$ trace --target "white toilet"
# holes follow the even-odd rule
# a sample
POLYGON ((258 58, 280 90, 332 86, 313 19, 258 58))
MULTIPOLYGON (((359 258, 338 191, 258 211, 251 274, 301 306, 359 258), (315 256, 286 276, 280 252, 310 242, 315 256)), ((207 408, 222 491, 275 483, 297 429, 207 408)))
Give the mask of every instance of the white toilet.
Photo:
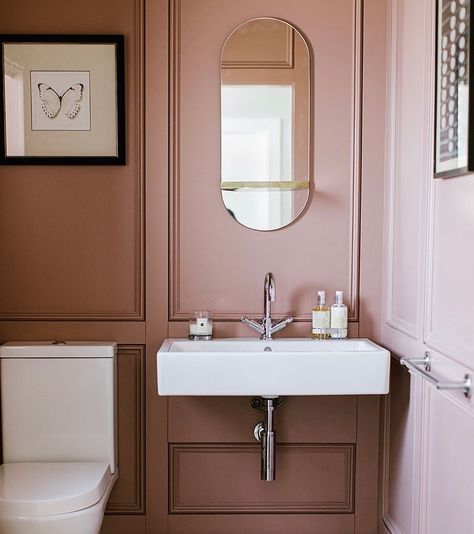
POLYGON ((10 342, 0 346, 2 434, 4 464, 0 466, 0 534, 99 534, 108 497, 118 476, 116 445, 116 344, 112 342, 58 342, 50 343, 10 342))

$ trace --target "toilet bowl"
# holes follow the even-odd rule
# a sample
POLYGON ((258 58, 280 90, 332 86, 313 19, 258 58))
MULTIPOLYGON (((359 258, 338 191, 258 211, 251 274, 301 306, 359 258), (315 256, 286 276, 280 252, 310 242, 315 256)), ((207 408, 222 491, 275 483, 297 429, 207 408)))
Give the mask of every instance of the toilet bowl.
POLYGON ((118 476, 117 470, 112 476, 108 464, 98 463, 15 463, 0 465, 0 533, 5 534, 99 534, 108 497, 118 476))
POLYGON ((0 534, 99 534, 107 501, 118 476, 116 430, 116 343, 58 342, 20 343, 11 342, 0 346, 0 371, 3 455, 5 463, 0 466, 0 534))

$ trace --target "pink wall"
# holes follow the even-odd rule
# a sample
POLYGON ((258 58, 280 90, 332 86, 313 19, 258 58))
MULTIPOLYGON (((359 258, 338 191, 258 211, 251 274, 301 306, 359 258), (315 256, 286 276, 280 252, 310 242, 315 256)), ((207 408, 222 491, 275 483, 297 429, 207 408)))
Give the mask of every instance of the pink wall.
MULTIPOLYGON (((216 335, 255 335, 238 321, 241 314, 260 315, 263 274, 272 269, 277 281, 276 315, 295 314, 298 319, 284 334, 309 336, 309 317, 317 289, 345 289, 351 309, 350 335, 368 335, 378 340, 381 278, 383 164, 386 1, 374 0, 356 1, 289 0, 232 2, 219 0, 126 0, 112 3, 82 2, 77 17, 71 17, 69 7, 50 0, 40 4, 27 0, 18 0, 0 20, 4 33, 122 33, 126 35, 127 79, 127 165, 122 168, 6 167, 0 168, 2 265, 0 305, 2 339, 116 339, 120 344, 120 457, 126 465, 112 497, 103 532, 144 534, 166 533, 277 532, 373 533, 377 528, 377 472, 379 399, 368 397, 293 399, 279 417, 280 438, 288 451, 282 481, 292 477, 292 462, 303 471, 286 485, 270 486, 263 498, 257 468, 242 470, 239 455, 252 446, 253 461, 259 462, 249 430, 258 415, 248 407, 248 399, 214 399, 205 404, 157 397, 155 352, 166 336, 185 335, 187 313, 196 308, 210 308, 217 314, 216 335), (289 20, 302 30, 314 49, 314 170, 311 201, 302 219, 284 230, 268 233, 251 232, 232 221, 221 203, 219 184, 219 50, 230 30, 248 18, 268 15, 289 20), (229 463, 233 476, 253 495, 260 495, 260 514, 168 514, 173 490, 169 479, 193 489, 189 470, 169 472, 169 450, 190 459, 203 442, 212 450, 202 452, 211 467, 216 465, 219 443, 225 454, 233 447, 229 463), (331 490, 341 513, 313 513, 325 499, 325 485, 331 490), (322 457, 329 453, 338 471, 337 483, 331 487, 322 457), (304 451, 303 443, 312 459, 308 474, 300 467, 304 451), (294 506, 298 513, 274 514, 271 506, 294 506), (234 418, 223 426, 223 405, 234 418), (313 497, 311 512, 300 503, 313 497), (300 491, 296 504, 289 490, 300 491), (171 56, 171 87, 167 81, 171 56)), ((214 496, 224 487, 213 481, 214 496)))
MULTIPOLYGON (((344 289, 353 320, 358 318, 358 235, 353 228, 359 224, 359 204, 355 195, 360 183, 360 174, 354 164, 356 145, 353 135, 353 124, 360 124, 360 108, 354 105, 357 80, 354 43, 356 12, 344 2, 333 2, 329 5, 307 0, 298 1, 298 8, 289 10, 289 4, 283 2, 272 5, 271 16, 287 19, 304 33, 314 51, 312 84, 314 97, 312 115, 314 126, 312 149, 314 156, 314 175, 311 179, 312 195, 304 215, 289 227, 273 232, 257 232, 239 226, 228 214, 220 198, 220 92, 220 52, 227 35, 244 20, 269 13, 266 1, 243 0, 229 10, 225 3, 206 0, 182 0, 173 3, 172 35, 172 106, 173 126, 172 149, 172 210, 170 274, 170 320, 187 319, 189 312, 198 309, 210 309, 218 320, 239 321, 242 314, 257 316, 262 313, 262 286, 265 272, 273 271, 277 284, 277 298, 272 310, 279 315, 293 314, 298 320, 309 320, 317 289, 325 288, 332 297, 337 288, 344 289), (339 35, 337 62, 333 61, 333 32, 339 35), (321 72, 330 72, 331 76, 320 76, 321 72)), ((305 334, 309 336, 309 326, 305 325, 305 334)))
MULTIPOLYGON (((384 308, 382 316, 382 340, 395 354, 420 359, 428 349, 433 358, 432 375, 441 380, 461 382, 465 374, 474 371, 474 353, 471 341, 474 293, 472 270, 473 254, 469 244, 474 228, 474 219, 472 213, 473 175, 441 180, 433 180, 433 162, 435 3, 427 0, 398 0, 393 2, 390 17, 391 38, 389 67, 390 79, 388 155, 387 164, 384 308)), ((389 532, 399 534, 440 534, 447 531, 461 533, 474 531, 472 508, 474 461, 465 444, 472 441, 474 429, 473 404, 458 391, 438 392, 425 380, 395 366, 390 401, 386 407, 385 492, 384 520, 389 532)))
POLYGON ((146 379, 144 261, 143 203, 144 197, 143 148, 144 116, 142 112, 144 83, 143 77, 145 4, 144 0, 117 0, 113 3, 85 0, 71 9, 71 4, 49 0, 39 3, 32 0, 20 0, 1 3, 0 34, 124 34, 126 65, 125 72, 127 119, 126 137, 127 166, 0 166, 0 342, 11 340, 114 340, 118 341, 118 440, 120 475, 109 500, 105 523, 116 534, 145 532, 146 441, 144 400, 146 379))
POLYGON ((173 128, 171 140, 171 196, 169 332, 171 336, 186 335, 188 313, 197 309, 210 309, 216 315, 216 335, 254 335, 239 321, 242 314, 257 316, 262 313, 261 292, 265 272, 274 271, 277 283, 277 298, 272 310, 278 316, 292 314, 298 320, 286 329, 285 335, 309 335, 309 320, 317 288, 325 288, 332 299, 336 288, 344 289, 351 316, 351 335, 358 335, 359 319, 363 313, 365 334, 377 337, 379 305, 381 246, 381 204, 375 200, 382 194, 382 152, 369 150, 361 156, 360 130, 367 147, 381 145, 384 122, 384 45, 384 6, 369 3, 364 13, 369 25, 364 35, 366 60, 363 74, 359 56, 361 49, 360 3, 336 2, 324 7, 324 16, 312 17, 319 4, 302 1, 289 14, 285 2, 274 4, 270 14, 291 21, 306 35, 313 49, 313 133, 314 174, 311 178, 312 193, 305 213, 296 223, 276 232, 256 232, 243 228, 229 217, 221 201, 219 187, 220 165, 220 119, 218 106, 220 72, 218 58, 227 35, 244 20, 269 14, 266 4, 243 2, 229 12, 222 4, 204 1, 172 2, 171 45, 171 115, 173 128), (332 31, 343 37, 338 41, 338 60, 334 61, 332 31), (361 191, 365 210, 361 221, 361 191), (362 286, 364 305, 359 307, 362 286), (220 24, 210 24, 217 16, 220 24), (194 105, 197 94, 201 105, 194 105), (371 41, 378 42, 376 47, 369 46, 371 41))
MULTIPOLYGON (((357 335, 359 328, 377 340, 381 273, 381 207, 383 155, 385 64, 385 3, 368 1, 362 13, 361 3, 300 1, 296 3, 275 2, 269 14, 267 2, 244 1, 226 10, 226 3, 207 0, 183 0, 170 3, 171 110, 170 239, 169 277, 170 287, 168 336, 186 336, 188 312, 198 308, 211 309, 217 317, 216 335, 254 336, 253 332, 239 323, 241 314, 260 316, 264 274, 271 269, 277 280, 277 299, 274 308, 277 315, 295 314, 299 321, 287 329, 283 335, 309 335, 309 319, 316 289, 323 287, 332 292, 339 287, 344 288, 351 304, 351 335, 357 335), (304 216, 288 228, 267 234, 244 229, 228 216, 220 200, 219 109, 220 49, 228 34, 245 19, 267 15, 280 17, 298 26, 314 48, 314 135, 313 139, 314 161, 313 193, 304 216), (334 61, 333 33, 339 35, 338 61, 334 61)), ((288 465, 298 465, 302 450, 292 445, 299 442, 316 451, 325 440, 346 447, 350 440, 356 440, 354 513, 352 520, 338 508, 331 517, 307 513, 301 503, 292 502, 292 484, 280 489, 278 483, 263 490, 243 460, 253 443, 249 430, 253 416, 246 399, 168 399, 168 445, 175 454, 170 458, 171 480, 169 488, 173 514, 168 517, 168 532, 253 532, 262 531, 285 532, 292 528, 301 533, 319 530, 326 532, 377 532, 378 398, 352 399, 354 412, 346 406, 323 413, 331 414, 331 425, 323 424, 317 409, 329 399, 295 399, 277 414, 283 441, 289 445, 288 465), (219 473, 222 460, 235 486, 246 488, 245 495, 251 495, 255 514, 250 517, 251 505, 242 497, 226 500, 227 489, 218 476, 203 494, 191 471, 196 461, 202 461, 210 472, 219 473), (299 511, 291 516, 271 514, 283 501, 299 511), (224 516, 221 512, 236 510, 236 505, 244 517, 224 516), (340 436, 349 427, 357 430, 351 438, 340 436), (303 421, 309 421, 307 432, 300 433, 303 421), (205 510, 214 514, 212 518, 198 514, 205 510), (223 414, 232 413, 230 425, 223 414), (183 502, 176 495, 186 495, 183 502)), ((310 494, 316 496, 325 476, 310 477, 314 487, 310 494)), ((338 479, 337 490, 343 495, 348 477, 338 479)), ((159 521, 158 510, 151 510, 151 522, 159 521)), ((168 170, 163 161, 159 171, 164 180, 168 170)), ((307 466, 317 474, 317 462, 307 466)), ((283 463, 281 477, 289 475, 283 463)), ((307 483, 297 476, 303 490, 307 483)))

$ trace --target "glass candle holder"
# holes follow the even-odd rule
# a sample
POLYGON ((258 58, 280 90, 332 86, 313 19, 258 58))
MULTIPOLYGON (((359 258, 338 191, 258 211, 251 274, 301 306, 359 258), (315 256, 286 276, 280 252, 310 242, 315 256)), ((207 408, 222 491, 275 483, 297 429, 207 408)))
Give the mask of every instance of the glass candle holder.
POLYGON ((213 322, 211 313, 206 311, 198 311, 191 314, 189 321, 189 339, 198 340, 211 340, 212 338, 213 322))

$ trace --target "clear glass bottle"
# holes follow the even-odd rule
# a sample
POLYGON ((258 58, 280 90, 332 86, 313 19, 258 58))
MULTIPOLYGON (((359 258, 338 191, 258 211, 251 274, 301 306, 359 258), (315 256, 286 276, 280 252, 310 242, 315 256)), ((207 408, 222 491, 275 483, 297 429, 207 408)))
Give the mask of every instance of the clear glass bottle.
POLYGON ((325 291, 318 291, 318 296, 317 305, 313 308, 312 317, 312 337, 315 339, 327 339, 330 335, 323 330, 330 328, 330 311, 326 303, 326 298, 325 291))
POLYGON ((337 332, 331 332, 331 338, 338 339, 342 339, 347 337, 348 331, 348 310, 347 306, 343 302, 343 291, 336 291, 336 298, 335 302, 331 307, 330 313, 331 318, 330 321, 331 325, 331 329, 337 329, 337 332))

